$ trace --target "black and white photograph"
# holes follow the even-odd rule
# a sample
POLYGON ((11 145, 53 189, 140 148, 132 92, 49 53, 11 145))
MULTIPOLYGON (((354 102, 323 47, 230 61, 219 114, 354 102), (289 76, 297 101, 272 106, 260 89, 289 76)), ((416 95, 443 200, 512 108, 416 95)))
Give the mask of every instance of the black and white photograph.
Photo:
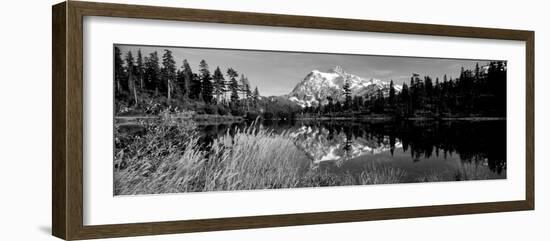
POLYGON ((114 195, 122 195, 326 187, 361 185, 493 180, 506 179, 507 165, 506 150, 507 60, 429 58, 412 56, 387 56, 329 53, 320 53, 115 44, 113 48, 114 142, 113 164, 114 195))
POLYGON ((2 43, 0 147, 2 151, 0 241, 110 240, 201 241, 318 241, 411 240, 434 241, 490 240, 507 241, 550 237, 550 176, 550 151, 546 151, 546 137, 550 135, 550 94, 545 93, 550 87, 550 52, 549 3, 542 1, 463 0, 459 2, 391 0, 385 1, 343 1, 288 0, 266 1, 81 0, 25 1, 5 1, 2 13, 2 43))

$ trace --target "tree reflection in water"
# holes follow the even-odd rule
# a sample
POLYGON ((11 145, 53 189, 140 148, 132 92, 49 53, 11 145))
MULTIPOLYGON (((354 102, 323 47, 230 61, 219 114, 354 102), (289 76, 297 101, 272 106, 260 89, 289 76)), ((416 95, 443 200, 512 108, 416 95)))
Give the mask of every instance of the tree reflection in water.
MULTIPOLYGON (((325 162, 332 163, 339 166, 348 161, 378 155, 386 155, 390 162, 395 159, 394 155, 410 155, 409 163, 420 163, 430 161, 443 161, 449 158, 458 159, 463 163, 468 163, 485 166, 496 174, 505 174, 506 166, 506 120, 478 121, 346 121, 339 120, 337 121, 265 121, 258 123, 264 128, 268 128, 278 133, 285 131, 289 132, 295 139, 295 144, 306 153, 313 163, 318 164, 325 162)), ((201 126, 200 130, 203 134, 202 141, 205 149, 217 135, 234 132, 235 128, 243 127, 251 123, 235 123, 227 125, 215 125, 201 126)))

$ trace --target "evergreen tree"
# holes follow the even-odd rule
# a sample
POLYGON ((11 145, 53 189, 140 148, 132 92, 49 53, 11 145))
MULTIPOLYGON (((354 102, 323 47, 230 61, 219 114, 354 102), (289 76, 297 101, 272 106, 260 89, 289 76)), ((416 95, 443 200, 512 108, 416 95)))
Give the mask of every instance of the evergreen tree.
POLYGON ((209 67, 205 60, 204 59, 200 61, 199 66, 199 76, 202 78, 206 78, 211 77, 210 74, 209 67))
POLYGON ((246 78, 245 93, 246 98, 249 99, 252 97, 252 91, 250 87, 250 83, 248 79, 249 78, 246 78))
POLYGON ((414 80, 414 74, 413 77, 410 78, 409 87, 409 92, 410 100, 409 98, 411 112, 413 110, 416 104, 416 99, 418 98, 415 98, 416 92, 416 84, 414 80))
POLYGON ((251 110, 250 109, 250 103, 252 95, 251 88, 250 90, 250 85, 247 77, 246 82, 247 82, 244 87, 245 97, 246 97, 245 102, 246 100, 247 111, 251 110))
POLYGON ((219 67, 219 65, 214 72, 212 79, 213 79, 214 91, 213 91, 217 101, 220 102, 221 99, 223 95, 223 102, 224 100, 225 102, 225 97, 224 95, 226 91, 225 80, 223 75, 219 67))
MULTIPOLYGON (((505 62, 491 62, 488 66, 482 68, 488 68, 488 72, 483 72, 477 63, 473 70, 461 68, 459 78, 449 78, 445 74, 441 83, 437 77, 434 85, 430 76, 427 76, 421 81, 415 73, 411 78, 410 86, 404 84, 401 93, 398 95, 395 113, 401 116, 412 116, 420 114, 432 117, 493 116, 506 116, 506 82, 506 66, 505 62)), ((376 111, 380 111, 380 101, 379 94, 374 103, 376 111)))
POLYGON ((176 72, 175 61, 172 55, 172 51, 165 48, 163 56, 163 62, 162 75, 163 83, 166 85, 167 99, 170 104, 171 99, 171 95, 173 91, 174 87, 174 84, 176 76, 176 72))
POLYGON ((185 80, 183 72, 183 70, 178 68, 176 71, 176 79, 175 83, 176 89, 175 87, 176 93, 174 93, 178 96, 178 100, 187 101, 186 94, 185 90, 184 89, 185 80))
POLYGON ((357 111, 359 111, 362 105, 362 103, 363 101, 361 96, 355 96, 353 97, 352 106, 352 110, 357 111))
POLYGON ((212 103, 214 101, 215 103, 215 100, 213 96, 213 84, 210 79, 206 79, 200 78, 203 79, 201 83, 202 87, 201 89, 202 91, 202 97, 204 102, 208 104, 212 103))
POLYGON ((231 92, 231 96, 230 97, 233 104, 237 104, 239 99, 238 88, 238 81, 237 83, 236 79, 232 79, 230 83, 229 88, 231 92))
POLYGON ((334 111, 334 107, 333 98, 329 96, 326 97, 328 103, 327 104, 326 108, 325 109, 326 112, 328 113, 332 113, 334 111))
POLYGON ((201 82, 201 88, 202 92, 201 92, 203 100, 206 103, 211 103, 211 102, 213 98, 213 85, 211 81, 212 78, 209 69, 209 67, 205 60, 201 60, 200 64, 199 65, 199 70, 201 82))
POLYGON ((135 65, 134 63, 134 59, 133 55, 131 51, 128 51, 125 57, 127 72, 130 68, 130 66, 134 66, 135 65))
POLYGON ((350 84, 348 79, 346 79, 344 84, 343 87, 345 97, 344 108, 344 109, 348 110, 351 106, 351 102, 352 100, 351 93, 350 84))
POLYGON ((403 116, 408 116, 410 112, 411 108, 411 103, 409 89, 408 85, 405 83, 404 83, 401 91, 399 100, 402 104, 400 105, 402 109, 400 112, 403 116))
POLYGON ((115 46, 114 51, 114 63, 115 85, 116 95, 119 96, 122 94, 122 87, 124 79, 125 79, 124 75, 123 61, 121 56, 122 54, 119 48, 115 46))
POLYGON ((196 81, 193 77, 193 73, 191 68, 186 58, 183 60, 182 71, 182 80, 183 80, 181 84, 183 89, 184 96, 185 98, 198 99, 201 91, 200 80, 196 81))
POLYGON ((231 93, 230 97, 232 105, 235 106, 238 104, 239 96, 238 92, 239 90, 239 85, 236 78, 238 75, 237 70, 236 72, 233 68, 229 68, 227 71, 227 74, 230 80, 229 86, 229 90, 231 93))
POLYGON ((429 76, 425 76, 424 81, 424 94, 422 103, 424 103, 423 106, 424 104, 426 108, 425 109, 431 113, 433 112, 433 104, 432 100, 433 84, 432 80, 429 76))
POLYGON ((253 92, 253 94, 252 94, 254 99, 258 99, 260 96, 259 91, 257 86, 256 86, 253 92))
POLYGON ((138 49, 137 55, 136 66, 136 75, 138 79, 139 85, 139 87, 142 91, 144 88, 144 75, 145 69, 141 49, 138 49))
POLYGON ((126 66, 125 70, 126 74, 125 76, 126 78, 125 91, 129 91, 127 92, 133 91, 133 82, 132 84, 133 78, 131 79, 129 75, 130 75, 131 72, 133 74, 134 63, 134 59, 131 51, 128 51, 125 57, 126 66))
POLYGON ((377 92, 374 109, 375 113, 382 113, 384 110, 384 105, 385 103, 383 93, 381 89, 378 89, 377 92))
POLYGON ((433 84, 432 80, 429 76, 425 76, 424 84, 425 90, 425 92, 428 97, 431 96, 433 88, 433 84))
POLYGON ((240 81, 239 79, 240 85, 239 90, 240 90, 242 97, 243 101, 244 100, 247 110, 249 109, 249 99, 251 91, 250 90, 248 78, 243 75, 245 74, 241 74, 240 81))
POLYGON ((437 76, 436 78, 435 85, 433 89, 433 93, 431 102, 433 105, 434 106, 436 115, 440 115, 439 114, 441 110, 441 102, 442 104, 441 95, 441 85, 437 76))
POLYGON ((127 89, 130 92, 134 99, 134 105, 137 105, 138 103, 137 91, 136 84, 136 75, 135 70, 134 59, 131 51, 128 51, 128 52, 125 58, 126 64, 127 89))
POLYGON ((196 101, 200 101, 202 98, 202 85, 200 80, 200 76, 196 73, 192 73, 191 81, 191 89, 190 98, 196 101))
POLYGON ((342 105, 340 101, 338 99, 334 104, 333 108, 334 108, 336 112, 339 111, 341 111, 342 105))
POLYGON ((476 81, 479 80, 480 74, 480 70, 479 63, 476 62, 474 76, 476 81))
POLYGON ((389 98, 389 102, 392 108, 395 103, 395 90, 393 80, 390 81, 389 98))
POLYGON ((150 53, 149 57, 146 57, 144 60, 146 80, 145 86, 146 86, 148 90, 154 90, 155 95, 158 95, 158 92, 160 84, 160 74, 159 59, 157 51, 150 53))
POLYGON ((242 99, 246 99, 245 98, 244 86, 248 83, 246 83, 246 79, 244 75, 244 74, 241 73, 239 81, 239 91, 241 95, 242 99))
MULTIPOLYGON (((461 68, 459 77, 453 79, 444 74, 441 81, 437 77, 434 83, 429 75, 421 79, 417 73, 410 78, 410 83, 404 83, 400 93, 396 88, 395 83, 390 79, 388 94, 379 89, 374 95, 352 96, 350 82, 346 80, 342 88, 344 99, 342 103, 328 96, 326 101, 319 100, 320 104, 303 108, 300 112, 313 114, 334 116, 350 110, 362 114, 374 113, 392 115, 398 118, 422 115, 432 117, 506 116, 506 61, 495 61, 488 63, 477 63, 469 69, 461 68)), ((207 103, 221 103, 220 99, 226 100, 226 93, 230 92, 230 107, 233 115, 242 115, 245 109, 257 111, 260 95, 257 87, 252 91, 248 78, 243 74, 239 74, 232 67, 227 70, 227 78, 218 66, 212 74, 205 60, 200 61, 198 74, 194 74, 186 59, 180 71, 177 69, 171 50, 165 50, 160 64, 157 52, 148 53, 145 58, 138 49, 136 58, 131 51, 122 53, 120 48, 114 46, 114 72, 115 98, 122 101, 122 105, 135 104, 138 109, 139 98, 158 98, 159 91, 174 103, 179 105, 183 101, 203 101, 207 103)), ((267 115, 271 118, 290 118, 298 111, 291 104, 275 99, 263 101, 267 115)))

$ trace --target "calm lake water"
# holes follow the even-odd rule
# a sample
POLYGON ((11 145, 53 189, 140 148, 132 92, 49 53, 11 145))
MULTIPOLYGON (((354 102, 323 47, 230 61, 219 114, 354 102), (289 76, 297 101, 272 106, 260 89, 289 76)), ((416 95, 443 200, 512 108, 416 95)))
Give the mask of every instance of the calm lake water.
MULTIPOLYGON (((362 164, 369 162, 375 162, 406 170, 406 182, 416 182, 418 178, 433 174, 452 176, 458 170, 465 165, 472 166, 490 174, 486 179, 506 179, 506 120, 476 121, 404 121, 400 122, 376 121, 369 121, 333 120, 331 121, 264 121, 258 124, 265 128, 270 129, 277 133, 287 132, 293 138, 296 145, 305 155, 308 159, 299 161, 309 162, 310 167, 323 168, 335 173, 356 172, 362 164)), ((206 147, 217 137, 250 124, 251 123, 240 123, 213 125, 202 125, 198 127, 202 134, 201 143, 206 147)))

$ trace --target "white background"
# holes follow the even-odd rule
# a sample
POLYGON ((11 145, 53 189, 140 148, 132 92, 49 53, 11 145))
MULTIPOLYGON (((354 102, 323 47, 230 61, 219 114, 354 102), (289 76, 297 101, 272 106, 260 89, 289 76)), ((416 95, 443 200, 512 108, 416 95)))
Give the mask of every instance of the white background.
MULTIPOLYGON (((549 66, 550 30, 545 22, 550 21, 547 12, 549 8, 541 1, 518 1, 506 3, 502 1, 464 1, 448 3, 433 1, 375 1, 370 3, 343 0, 330 2, 285 0, 271 1, 201 1, 163 1, 165 5, 215 9, 251 11, 399 21, 419 22, 490 27, 529 29, 536 31, 536 79, 537 107, 536 111, 537 145, 536 162, 536 211, 398 220, 247 230, 160 236, 153 238, 157 240, 348 240, 382 239, 387 240, 407 239, 438 240, 523 240, 549 240, 547 225, 550 220, 549 177, 544 174, 550 167, 547 161, 549 155, 543 152, 545 136, 550 134, 544 123, 548 121, 548 110, 544 104, 550 100, 545 94, 550 76, 543 66, 549 66)), ((57 2, 38 1, 8 1, 0 11, 2 36, 0 40, 2 44, 0 102, 2 117, 0 125, 1 181, 2 198, 0 202, 1 240, 56 240, 50 236, 51 202, 50 188, 51 168, 51 50, 50 5, 57 2)), ((128 238, 128 240, 152 240, 152 237, 128 238)), ((136 0, 131 3, 144 3, 149 2, 136 0)))
POLYGON ((236 25, 96 17, 86 17, 84 24, 84 225, 93 225, 244 216, 366 209, 463 203, 525 200, 525 42, 374 33, 236 25), (429 57, 499 59, 508 60, 508 86, 507 105, 507 179, 469 182, 425 183, 393 185, 371 185, 348 187, 314 188, 226 192, 185 193, 179 194, 127 196, 113 197, 112 183, 113 121, 112 49, 114 43, 136 43, 148 45, 216 47, 242 49, 261 49, 314 52, 420 56, 429 57), (226 36, 223 40, 216 36, 226 36))

